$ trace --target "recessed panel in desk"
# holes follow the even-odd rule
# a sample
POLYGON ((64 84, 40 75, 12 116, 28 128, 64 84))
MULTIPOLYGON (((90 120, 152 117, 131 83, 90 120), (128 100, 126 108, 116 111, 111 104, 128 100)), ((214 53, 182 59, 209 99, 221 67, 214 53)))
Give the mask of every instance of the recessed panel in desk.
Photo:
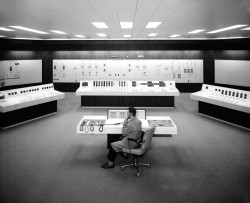
POLYGON ((203 60, 53 60, 53 82, 80 82, 80 80, 146 80, 154 80, 158 81, 165 80, 163 81, 169 80, 174 81, 178 83, 203 83, 203 60))
POLYGON ((156 126, 169 127, 174 127, 174 126, 171 120, 148 120, 149 126, 152 127, 156 126))

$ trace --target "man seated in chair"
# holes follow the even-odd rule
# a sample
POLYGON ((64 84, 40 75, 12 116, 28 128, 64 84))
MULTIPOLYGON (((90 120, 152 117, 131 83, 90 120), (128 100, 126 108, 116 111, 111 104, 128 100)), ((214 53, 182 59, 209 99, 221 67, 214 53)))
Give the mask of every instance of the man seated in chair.
POLYGON ((114 163, 118 152, 119 153, 120 152, 122 156, 126 159, 129 158, 127 154, 122 152, 123 147, 124 148, 134 148, 138 146, 138 144, 134 142, 128 141, 128 138, 132 138, 136 140, 137 141, 140 139, 141 135, 142 125, 141 121, 137 118, 135 117, 136 115, 136 110, 133 106, 128 108, 127 118, 126 118, 122 127, 122 137, 125 137, 120 141, 119 141, 111 143, 111 147, 107 156, 108 162, 100 166, 105 169, 112 168, 114 168, 115 164, 114 163))

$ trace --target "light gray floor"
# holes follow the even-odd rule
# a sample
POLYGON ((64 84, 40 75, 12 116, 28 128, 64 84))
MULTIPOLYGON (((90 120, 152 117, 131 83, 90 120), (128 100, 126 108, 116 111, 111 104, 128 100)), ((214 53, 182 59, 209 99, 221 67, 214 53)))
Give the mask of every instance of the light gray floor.
POLYGON ((41 203, 96 202, 114 203, 121 202, 139 202, 143 203, 162 202, 219 202, 239 202, 250 203, 250 134, 247 130, 200 115, 197 111, 198 105, 196 101, 190 100, 189 94, 185 93, 176 98, 176 109, 147 109, 147 115, 164 115, 171 116, 178 129, 178 135, 171 137, 159 137, 153 138, 152 148, 142 161, 151 163, 151 168, 142 168, 142 175, 139 179, 135 179, 135 173, 133 169, 120 170, 120 166, 129 162, 118 157, 115 169, 105 170, 100 168, 101 164, 105 162, 107 153, 105 135, 93 135, 85 136, 76 134, 76 127, 83 115, 106 115, 106 109, 80 109, 80 97, 75 96, 75 93, 66 93, 66 99, 58 101, 58 112, 51 116, 47 117, 5 130, 0 130, 0 181, 1 199, 5 202, 41 203))

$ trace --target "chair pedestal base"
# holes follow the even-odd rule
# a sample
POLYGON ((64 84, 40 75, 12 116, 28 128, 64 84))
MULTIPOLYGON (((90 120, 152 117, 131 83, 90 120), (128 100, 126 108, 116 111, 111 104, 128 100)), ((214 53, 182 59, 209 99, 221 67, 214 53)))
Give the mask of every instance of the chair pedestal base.
POLYGON ((134 163, 133 164, 123 165, 121 168, 122 172, 124 169, 124 168, 131 167, 135 168, 137 171, 136 177, 138 178, 140 176, 139 169, 140 166, 146 167, 150 168, 152 166, 150 164, 142 163, 138 163, 138 158, 134 158, 134 163))

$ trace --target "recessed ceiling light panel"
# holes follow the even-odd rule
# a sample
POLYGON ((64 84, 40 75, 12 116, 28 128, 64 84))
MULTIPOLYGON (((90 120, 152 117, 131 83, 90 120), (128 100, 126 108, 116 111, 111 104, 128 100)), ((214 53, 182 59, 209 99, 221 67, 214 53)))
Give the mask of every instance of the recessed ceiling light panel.
POLYGON ((104 33, 98 33, 96 34, 100 37, 105 37, 108 36, 104 33))
POLYGON ((84 38, 86 36, 80 35, 74 35, 75 37, 84 38))
POLYGON ((173 38, 181 36, 180 34, 176 34, 174 35, 168 36, 172 38, 173 38))
POLYGON ((156 28, 163 22, 149 22, 146 26, 146 28, 156 28))
POLYGON ((153 37, 158 35, 158 33, 152 33, 148 34, 149 37, 153 37))
POLYGON ((109 27, 103 22, 92 22, 92 24, 96 27, 100 29, 106 29, 109 27))
POLYGON ((133 22, 120 22, 121 28, 124 29, 131 29, 133 26, 133 22))
POLYGON ((208 32, 207 33, 211 34, 225 31, 234 29, 246 26, 248 25, 233 25, 235 26, 226 27, 221 29, 215 30, 208 32))
POLYGON ((55 30, 49 30, 52 32, 59 34, 68 34, 64 32, 63 31, 55 30))
POLYGON ((245 28, 241 29, 242 30, 250 30, 250 27, 245 28))
POLYGON ((194 30, 190 32, 187 33, 191 34, 194 34, 199 33, 205 31, 202 29, 197 29, 199 30, 194 30))
POLYGON ((122 36, 124 36, 124 38, 130 38, 132 36, 130 34, 126 34, 122 36))
POLYGON ((49 34, 49 33, 37 30, 25 27, 21 26, 8 26, 10 27, 18 29, 27 31, 36 33, 41 34, 49 34))
POLYGON ((0 30, 3 31, 14 31, 16 30, 8 29, 9 28, 0 27, 0 30))

